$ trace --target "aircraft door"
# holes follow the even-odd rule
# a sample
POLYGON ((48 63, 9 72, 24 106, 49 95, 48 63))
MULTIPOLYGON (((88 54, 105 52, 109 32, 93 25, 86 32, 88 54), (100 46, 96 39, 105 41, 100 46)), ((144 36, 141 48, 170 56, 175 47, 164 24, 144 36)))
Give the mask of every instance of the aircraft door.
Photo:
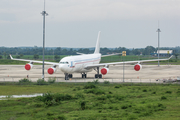
POLYGON ((74 61, 70 61, 70 68, 74 68, 75 66, 74 65, 74 61))

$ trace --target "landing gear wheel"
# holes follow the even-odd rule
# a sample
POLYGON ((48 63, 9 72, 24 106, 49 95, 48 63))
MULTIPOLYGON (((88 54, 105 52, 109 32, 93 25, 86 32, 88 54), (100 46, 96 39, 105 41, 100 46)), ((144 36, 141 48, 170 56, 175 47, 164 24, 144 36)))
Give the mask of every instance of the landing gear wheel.
POLYGON ((96 75, 95 73, 95 78, 102 78, 102 74, 99 74, 99 67, 96 68, 98 69, 94 69, 97 73, 96 75))
POLYGON ((98 78, 98 74, 95 74, 95 78, 98 78))
POLYGON ((82 74, 82 78, 86 78, 87 76, 87 74, 83 73, 82 74))
POLYGON ((65 80, 69 80, 69 76, 66 72, 65 76, 65 80))
POLYGON ((102 74, 95 74, 95 78, 102 78, 102 74))
POLYGON ((68 75, 70 79, 71 78, 74 76, 71 74, 68 75))
POLYGON ((85 79, 87 76, 87 74, 84 74, 85 79))

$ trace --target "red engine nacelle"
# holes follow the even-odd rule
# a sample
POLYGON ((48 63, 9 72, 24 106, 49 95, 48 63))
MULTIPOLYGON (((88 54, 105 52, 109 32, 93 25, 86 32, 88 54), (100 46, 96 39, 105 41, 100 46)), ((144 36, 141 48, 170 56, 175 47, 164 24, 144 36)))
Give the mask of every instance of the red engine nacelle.
POLYGON ((101 74, 106 75, 108 73, 109 69, 104 67, 104 68, 101 69, 101 74))
POLYGON ((142 70, 142 65, 141 64, 137 64, 134 66, 134 70, 139 71, 141 68, 142 70))
POLYGON ((48 69, 47 71, 51 76, 56 70, 56 68, 52 67, 48 69))
POLYGON ((28 70, 30 70, 33 66, 33 64, 29 63, 25 65, 25 69, 28 70))

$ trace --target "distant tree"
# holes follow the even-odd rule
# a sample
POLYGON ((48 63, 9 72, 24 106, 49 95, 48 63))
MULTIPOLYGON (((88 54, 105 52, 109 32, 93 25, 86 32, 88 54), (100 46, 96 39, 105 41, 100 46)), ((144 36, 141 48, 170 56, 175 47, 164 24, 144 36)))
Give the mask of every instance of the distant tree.
POLYGON ((33 57, 34 59, 38 59, 39 57, 39 55, 35 54, 33 57))
POLYGON ((83 48, 83 53, 88 54, 90 52, 89 49, 85 48, 84 50, 83 48))
POLYGON ((5 59, 6 57, 7 53, 5 52, 3 53, 4 57, 5 59))
POLYGON ((55 56, 55 60, 60 60, 60 56, 56 55, 55 56))
POLYGON ((130 54, 130 50, 124 47, 117 47, 119 48, 115 48, 114 50, 109 50, 111 53, 111 51, 115 53, 122 53, 122 51, 126 51, 126 55, 129 55, 130 54))
MULTIPOLYGON (((0 47, 0 55, 2 55, 2 58, 6 59, 9 53, 10 54, 14 54, 14 56, 17 52, 20 56, 20 58, 24 56, 22 55, 36 55, 34 54, 41 55, 42 53, 42 47, 39 47, 36 46, 32 47, 9 47, 0 47)), ((146 48, 139 48, 129 49, 124 47, 110 48, 101 48, 100 53, 101 51, 101 54, 121 53, 122 51, 126 51, 126 54, 129 55, 138 55, 142 53, 144 55, 149 55, 154 52, 158 49, 151 46, 147 46, 146 48)), ((85 53, 92 53, 94 52, 94 48, 76 48, 78 49, 70 48, 65 48, 58 47, 54 48, 46 48, 45 51, 46 55, 76 55, 76 52, 85 53)), ((180 46, 176 46, 178 47, 162 47, 159 49, 164 50, 173 50, 173 54, 179 54, 180 52, 180 46)), ((177 60, 178 58, 180 56, 177 56, 177 60)))
POLYGON ((106 47, 104 48, 100 48, 100 52, 104 55, 112 52, 107 48, 106 47))
POLYGON ((23 54, 20 54, 20 57, 23 57, 23 54))
POLYGON ((62 54, 61 51, 62 51, 61 47, 57 47, 55 50, 55 54, 59 54, 58 55, 62 54))
POLYGON ((19 59, 21 57, 18 55, 15 57, 19 59))
POLYGON ((61 53, 63 55, 69 55, 67 53, 67 49, 63 49, 61 53))
POLYGON ((176 53, 174 54, 177 61, 178 58, 178 55, 180 55, 176 53))
POLYGON ((145 49, 143 54, 146 55, 150 55, 150 54, 155 52, 156 49, 152 46, 147 46, 145 49))
POLYGON ((9 55, 8 54, 7 59, 11 59, 9 55))
POLYGON ((142 51, 141 49, 133 49, 132 52, 134 55, 140 55, 142 51))
POLYGON ((0 59, 2 59, 3 58, 0 54, 0 59))
POLYGON ((81 47, 78 51, 78 52, 82 53, 83 51, 81 47))

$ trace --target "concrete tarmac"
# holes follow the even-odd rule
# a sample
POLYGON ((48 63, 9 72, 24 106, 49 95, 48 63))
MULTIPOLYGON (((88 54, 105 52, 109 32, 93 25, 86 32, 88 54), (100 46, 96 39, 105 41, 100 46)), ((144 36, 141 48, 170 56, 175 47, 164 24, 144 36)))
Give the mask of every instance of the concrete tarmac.
MULTIPOLYGON (((137 81, 138 82, 152 82, 157 80, 155 79, 170 79, 168 78, 176 79, 178 75, 179 77, 180 71, 180 65, 160 65, 159 67, 156 65, 142 65, 142 69, 139 71, 135 71, 134 69, 134 65, 125 65, 124 68, 124 80, 127 82, 137 81)), ((42 65, 34 65, 33 67, 30 71, 26 71, 24 67, 26 65, 0 65, 0 81, 17 81, 21 79, 26 78, 27 76, 33 81, 35 81, 42 77, 42 65)), ((95 80, 94 75, 95 77, 96 72, 94 70, 91 72, 87 73, 87 77, 86 79, 82 79, 80 73, 75 73, 74 72, 73 77, 71 80, 67 81, 64 80, 64 73, 62 73, 58 68, 57 71, 53 75, 49 75, 47 72, 47 69, 51 67, 50 65, 45 65, 45 80, 56 77, 57 81, 67 82, 72 81, 78 82, 87 81, 85 82, 95 80)), ((117 65, 115 66, 110 66, 109 69, 109 73, 102 77, 104 78, 99 81, 109 80, 107 81, 118 82, 122 82, 123 80, 123 66, 121 65, 117 65)))

